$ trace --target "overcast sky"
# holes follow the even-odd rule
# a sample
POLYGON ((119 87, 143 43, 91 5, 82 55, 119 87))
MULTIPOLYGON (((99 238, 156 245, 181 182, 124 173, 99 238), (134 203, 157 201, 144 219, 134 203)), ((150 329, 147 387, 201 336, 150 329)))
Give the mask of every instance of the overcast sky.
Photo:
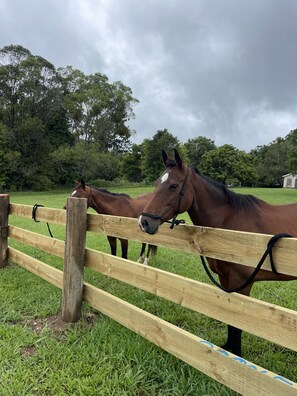
POLYGON ((88 74, 99 72, 106 74, 111 82, 119 80, 132 89, 134 96, 141 102, 134 108, 136 117, 129 125, 137 131, 132 141, 139 143, 155 134, 157 130, 166 128, 183 142, 198 136, 204 136, 214 140, 216 145, 231 144, 240 149, 248 151, 259 145, 268 144, 279 136, 284 137, 293 129, 297 129, 297 0, 0 0, 0 48, 12 44, 19 44, 31 51, 32 55, 40 55, 58 67, 70 65, 88 74))

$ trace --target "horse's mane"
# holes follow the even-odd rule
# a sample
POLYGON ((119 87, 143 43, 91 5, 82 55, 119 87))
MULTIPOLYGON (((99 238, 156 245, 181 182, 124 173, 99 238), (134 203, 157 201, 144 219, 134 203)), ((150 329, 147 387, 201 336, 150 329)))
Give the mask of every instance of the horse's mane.
POLYGON ((234 192, 229 189, 224 185, 209 178, 201 173, 199 170, 195 169, 195 173, 202 177, 205 181, 224 193, 224 194, 227 198, 231 206, 232 207, 237 210, 244 209, 249 209, 256 206, 260 206, 265 202, 261 200, 252 195, 247 195, 234 192))
POLYGON ((128 198, 132 198, 127 194, 123 193, 114 193, 107 190, 103 188, 99 188, 91 185, 89 184, 85 184, 91 188, 100 192, 106 193, 106 194, 114 196, 119 196, 120 198, 120 196, 128 198))

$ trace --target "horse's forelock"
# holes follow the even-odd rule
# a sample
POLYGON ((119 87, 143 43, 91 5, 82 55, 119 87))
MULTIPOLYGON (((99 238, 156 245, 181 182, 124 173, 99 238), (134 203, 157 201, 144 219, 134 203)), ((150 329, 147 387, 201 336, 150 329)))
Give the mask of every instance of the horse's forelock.
POLYGON ((168 168, 172 168, 177 166, 177 164, 175 160, 168 158, 166 162, 166 167, 168 168))

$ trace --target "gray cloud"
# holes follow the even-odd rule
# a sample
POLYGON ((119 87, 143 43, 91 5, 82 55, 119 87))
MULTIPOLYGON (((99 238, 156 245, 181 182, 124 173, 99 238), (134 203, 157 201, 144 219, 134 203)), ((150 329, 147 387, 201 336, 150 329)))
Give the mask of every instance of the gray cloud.
POLYGON ((284 136, 297 126, 296 73, 297 49, 297 3, 293 0, 252 0, 248 1, 196 0, 179 1, 175 0, 150 0, 141 2, 137 0, 75 0, 61 1, 55 0, 41 1, 2 0, 0 4, 0 45, 21 44, 33 53, 45 57, 57 67, 71 65, 87 73, 104 72, 111 81, 119 80, 131 87, 135 96, 141 102, 135 107, 136 119, 129 124, 136 130, 135 142, 139 143, 145 138, 151 137, 159 129, 167 128, 182 141, 201 135, 214 139, 217 145, 228 143, 247 151, 261 144, 267 144, 279 136, 284 136))

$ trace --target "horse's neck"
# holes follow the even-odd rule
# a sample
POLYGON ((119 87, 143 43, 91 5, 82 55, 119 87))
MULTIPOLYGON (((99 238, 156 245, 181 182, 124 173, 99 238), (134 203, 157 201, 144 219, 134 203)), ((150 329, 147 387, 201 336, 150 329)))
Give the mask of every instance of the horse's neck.
POLYGON ((91 207, 97 212, 102 214, 117 215, 121 215, 121 209, 123 205, 123 201, 125 200, 125 197, 110 194, 96 190, 92 189, 91 191, 91 195, 90 206, 91 207))
POLYGON ((194 183, 193 181, 194 199, 192 205, 188 211, 188 212, 193 224, 210 227, 224 228, 232 215, 232 211, 224 192, 210 183, 198 174, 194 173, 194 183))
POLYGON ((136 217, 139 217, 143 211, 143 210, 145 206, 148 202, 152 195, 152 193, 146 193, 148 194, 143 194, 137 197, 130 200, 130 202, 133 207, 134 212, 136 217))

